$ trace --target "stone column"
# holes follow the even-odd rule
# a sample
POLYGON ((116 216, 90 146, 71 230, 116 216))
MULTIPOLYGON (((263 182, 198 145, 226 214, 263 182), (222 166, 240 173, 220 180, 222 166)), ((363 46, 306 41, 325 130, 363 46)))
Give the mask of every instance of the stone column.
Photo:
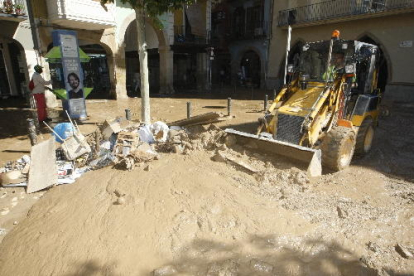
POLYGON ((126 69, 125 54, 124 47, 120 46, 117 50, 112 58, 108 58, 108 65, 110 72, 111 92, 111 96, 113 96, 117 99, 123 99, 127 98, 126 79, 126 73, 127 75, 126 69))
POLYGON ((160 67, 160 93, 163 94, 174 94, 173 79, 173 51, 171 51, 169 46, 165 47, 159 47, 160 67))

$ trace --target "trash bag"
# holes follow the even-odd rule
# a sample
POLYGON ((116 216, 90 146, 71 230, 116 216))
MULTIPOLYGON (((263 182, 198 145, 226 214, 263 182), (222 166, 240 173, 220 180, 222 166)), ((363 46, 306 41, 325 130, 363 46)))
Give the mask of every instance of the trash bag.
POLYGON ((150 126, 146 125, 144 125, 138 129, 138 131, 140 138, 141 141, 145 142, 150 144, 155 142, 153 135, 151 131, 150 126))
POLYGON ((155 140, 158 142, 166 142, 168 135, 169 129, 167 125, 164 122, 158 121, 151 125, 150 124, 150 128, 155 140))
POLYGON ((55 140, 60 143, 63 143, 63 141, 59 138, 66 139, 72 136, 75 130, 72 124, 70 123, 59 123, 54 127, 54 131, 53 135, 55 136, 55 140), (60 137, 61 138, 57 137, 57 136, 55 133, 57 133, 60 137))

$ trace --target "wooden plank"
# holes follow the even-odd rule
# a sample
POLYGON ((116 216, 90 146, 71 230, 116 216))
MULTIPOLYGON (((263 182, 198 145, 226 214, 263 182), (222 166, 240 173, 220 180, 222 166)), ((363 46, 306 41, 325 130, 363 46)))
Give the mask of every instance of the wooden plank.
POLYGON ((186 126, 202 124, 207 124, 215 121, 219 119, 222 115, 220 113, 214 112, 211 112, 203 114, 195 116, 194 116, 190 118, 176 121, 168 124, 170 126, 186 126))
POLYGON ((29 178, 26 192, 31 193, 42 190, 53 185, 57 184, 58 179, 56 162, 55 143, 54 138, 51 138, 32 147, 31 154, 31 161, 29 174, 29 178))

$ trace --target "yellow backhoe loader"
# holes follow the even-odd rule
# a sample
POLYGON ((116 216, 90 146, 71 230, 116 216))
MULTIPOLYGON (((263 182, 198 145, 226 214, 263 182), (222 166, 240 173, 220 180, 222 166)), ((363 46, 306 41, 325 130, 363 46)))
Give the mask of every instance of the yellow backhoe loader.
POLYGON ((286 83, 277 95, 264 117, 259 119, 260 124, 256 134, 249 134, 230 129, 225 130, 230 135, 235 135, 238 142, 242 143, 249 143, 253 141, 266 151, 282 155, 297 160, 308 163, 308 173, 312 176, 320 175, 323 167, 336 172, 348 167, 354 155, 362 156, 370 150, 374 134, 374 130, 378 123, 379 107, 381 96, 380 91, 377 87, 378 65, 378 49, 376 45, 350 40, 343 40, 339 38, 339 31, 334 30, 331 40, 306 43, 294 60, 293 64, 286 65, 285 74, 286 83))

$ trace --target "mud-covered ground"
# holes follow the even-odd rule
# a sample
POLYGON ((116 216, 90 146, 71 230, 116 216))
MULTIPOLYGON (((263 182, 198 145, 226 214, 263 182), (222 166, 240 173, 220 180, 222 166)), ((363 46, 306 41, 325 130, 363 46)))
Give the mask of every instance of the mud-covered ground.
MULTIPOLYGON (((391 115, 382 118, 377 129, 372 151, 363 159, 355 160, 350 168, 338 173, 326 173, 319 178, 308 179, 305 173, 295 165, 273 155, 238 147, 229 148, 214 138, 221 131, 213 128, 202 131, 198 128, 191 129, 193 149, 184 154, 162 153, 160 159, 138 167, 130 172, 109 167, 86 173, 75 183, 28 195, 21 189, 0 189, 0 228, 2 228, 0 250, 0 275, 152 275, 207 275, 211 276, 252 275, 414 275, 414 260, 403 258, 396 250, 397 243, 409 249, 414 246, 414 105, 403 103, 390 103, 386 106, 391 115), (245 167, 216 158, 218 153, 244 163, 245 167), (119 196, 125 200, 119 205, 119 196)), ((186 102, 192 101, 192 115, 213 111, 226 112, 227 99, 165 98, 151 98, 152 121, 170 122, 186 117, 186 102)), ((2 133, 0 147, 1 166, 8 160, 15 160, 30 151, 30 144, 26 136, 24 117, 27 110, 19 108, 13 110, 2 108, 1 112, 13 114, 15 120, 1 121, 2 133)), ((139 119, 139 98, 126 101, 91 100, 87 103, 90 119, 80 127, 84 133, 90 132, 105 119, 125 114, 124 109, 131 108, 135 120, 139 119)), ((259 100, 232 100, 232 119, 216 124, 223 129, 229 127, 245 131, 254 131, 257 118, 262 115, 263 102, 259 100)))

